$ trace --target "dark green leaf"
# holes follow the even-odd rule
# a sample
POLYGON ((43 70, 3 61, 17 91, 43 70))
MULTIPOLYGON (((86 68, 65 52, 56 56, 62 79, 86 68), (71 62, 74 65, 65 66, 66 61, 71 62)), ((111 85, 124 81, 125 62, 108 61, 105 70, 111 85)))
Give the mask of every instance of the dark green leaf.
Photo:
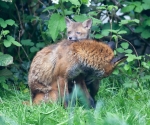
POLYGON ((7 23, 1 18, 0 19, 0 25, 2 28, 6 28, 7 27, 7 23))
POLYGON ((40 50, 36 47, 34 46, 30 48, 30 52, 34 53, 35 52, 39 51, 40 50))
POLYGON ((9 77, 13 75, 13 74, 10 70, 6 69, 2 69, 4 70, 0 70, 0 77, 3 76, 8 78, 9 77))
POLYGON ((150 31, 148 30, 144 30, 141 34, 142 37, 146 39, 149 38, 150 38, 150 31))
POLYGON ((44 44, 46 43, 40 42, 36 44, 36 47, 38 48, 42 48, 46 45, 44 44))
POLYGON ((33 46, 34 45, 33 41, 32 43, 30 39, 25 39, 27 40, 21 40, 21 44, 27 46, 33 46))
POLYGON ((150 26, 150 18, 148 18, 145 23, 146 23, 147 26, 150 26))
POLYGON ((143 32, 144 28, 145 27, 139 26, 135 29, 136 34, 137 33, 143 32))

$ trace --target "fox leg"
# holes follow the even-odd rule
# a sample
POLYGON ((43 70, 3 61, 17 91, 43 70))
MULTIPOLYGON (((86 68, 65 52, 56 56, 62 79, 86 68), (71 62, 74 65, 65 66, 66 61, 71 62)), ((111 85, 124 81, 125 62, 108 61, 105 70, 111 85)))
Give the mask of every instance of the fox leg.
POLYGON ((84 93, 90 106, 90 107, 95 108, 95 104, 93 99, 90 94, 85 83, 85 80, 82 78, 85 78, 81 75, 79 75, 75 80, 76 84, 78 84, 80 86, 84 93))
POLYGON ((57 84, 59 97, 60 97, 62 102, 64 105, 64 107, 67 107, 68 105, 68 98, 67 100, 69 92, 68 91, 68 82, 66 78, 62 77, 59 76, 57 80, 57 84))
POLYGON ((87 85, 87 87, 90 91, 90 93, 91 97, 95 100, 93 101, 96 102, 95 97, 99 89, 100 81, 97 79, 95 80, 91 83, 87 85))
POLYGON ((58 98, 58 94, 57 90, 50 90, 50 91, 46 93, 40 92, 36 93, 34 99, 33 100, 33 104, 38 104, 42 102, 57 102, 58 98))

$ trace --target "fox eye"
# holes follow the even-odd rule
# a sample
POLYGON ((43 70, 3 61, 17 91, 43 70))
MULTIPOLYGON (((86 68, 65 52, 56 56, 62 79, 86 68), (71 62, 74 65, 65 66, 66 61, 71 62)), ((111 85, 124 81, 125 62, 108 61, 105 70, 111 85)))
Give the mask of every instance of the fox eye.
POLYGON ((70 32, 72 31, 68 31, 68 34, 72 33, 70 32))
POLYGON ((77 34, 81 34, 81 32, 76 32, 77 34))

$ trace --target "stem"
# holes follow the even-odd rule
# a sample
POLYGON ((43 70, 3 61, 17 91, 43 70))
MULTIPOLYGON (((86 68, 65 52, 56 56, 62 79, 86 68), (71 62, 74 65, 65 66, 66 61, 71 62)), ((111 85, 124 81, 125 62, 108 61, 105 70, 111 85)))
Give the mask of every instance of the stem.
POLYGON ((66 16, 65 13, 63 4, 62 0, 60 0, 60 7, 62 11, 63 16, 65 17, 66 16))
MULTIPOLYGON (((132 43, 127 40, 123 38, 120 38, 123 40, 129 43, 133 48, 137 57, 138 57, 138 54, 135 48, 132 44, 130 44, 132 43)), ((138 59, 139 66, 140 68, 140 61, 138 59)))

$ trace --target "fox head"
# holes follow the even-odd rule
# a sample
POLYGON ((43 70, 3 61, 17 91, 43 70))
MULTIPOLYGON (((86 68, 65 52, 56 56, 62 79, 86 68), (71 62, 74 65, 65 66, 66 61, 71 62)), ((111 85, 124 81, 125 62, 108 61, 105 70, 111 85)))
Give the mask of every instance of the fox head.
POLYGON ((69 40, 76 41, 84 39, 88 39, 90 34, 90 30, 92 25, 92 19, 89 19, 83 22, 76 22, 69 20, 71 19, 66 18, 65 21, 66 19, 67 33, 67 39, 69 40))

